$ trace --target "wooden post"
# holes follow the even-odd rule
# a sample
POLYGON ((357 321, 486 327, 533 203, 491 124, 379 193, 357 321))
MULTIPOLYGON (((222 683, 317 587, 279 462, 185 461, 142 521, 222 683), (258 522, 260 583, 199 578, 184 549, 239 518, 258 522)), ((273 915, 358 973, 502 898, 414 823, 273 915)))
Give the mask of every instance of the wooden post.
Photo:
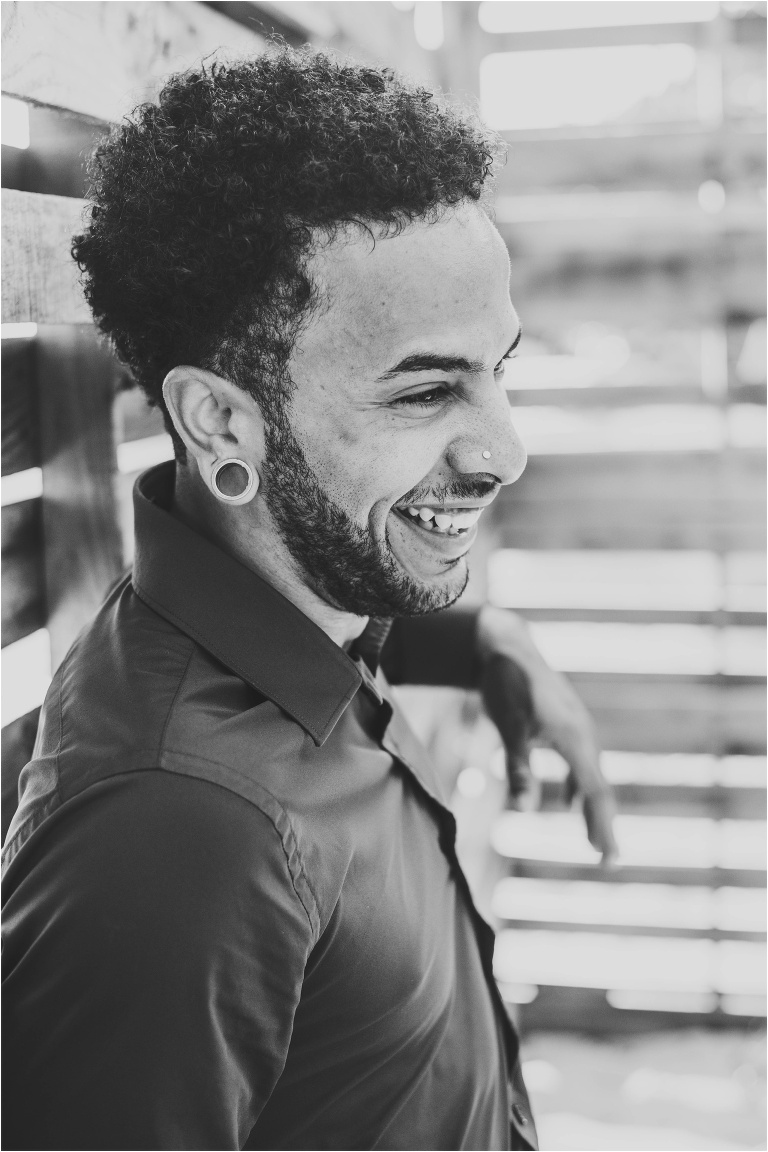
POLYGON ((40 395, 40 432, 43 479, 43 524, 46 588, 52 666, 55 670, 81 628, 98 607, 111 583, 118 577, 122 566, 122 551, 117 519, 113 480, 117 468, 111 416, 117 368, 107 349, 100 345, 91 325, 52 325, 39 328, 37 347, 37 376, 40 395))

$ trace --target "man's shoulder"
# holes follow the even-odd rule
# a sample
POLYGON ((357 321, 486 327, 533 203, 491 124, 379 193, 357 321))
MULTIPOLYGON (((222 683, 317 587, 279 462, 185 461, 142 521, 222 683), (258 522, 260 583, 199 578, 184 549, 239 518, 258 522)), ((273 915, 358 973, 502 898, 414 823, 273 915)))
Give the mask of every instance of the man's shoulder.
POLYGON ((270 702, 205 651, 194 640, 152 610, 134 593, 128 576, 116 586, 90 625, 82 632, 54 678, 43 707, 34 754, 20 776, 20 804, 9 833, 7 847, 24 841, 53 813, 88 791, 127 774, 164 771, 175 777, 205 781, 224 789, 267 816, 284 836, 290 820, 257 769, 260 761, 289 764, 305 738, 300 728, 270 702))

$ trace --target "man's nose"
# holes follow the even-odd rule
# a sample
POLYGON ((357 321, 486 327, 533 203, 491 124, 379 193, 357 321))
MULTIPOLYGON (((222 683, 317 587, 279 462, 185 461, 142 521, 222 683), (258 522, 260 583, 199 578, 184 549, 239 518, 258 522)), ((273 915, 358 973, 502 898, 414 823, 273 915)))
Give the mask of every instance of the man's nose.
POLYGON ((486 393, 483 399, 468 418, 462 433, 452 444, 448 453, 448 461, 455 471, 463 474, 483 472, 495 476, 502 485, 510 484, 517 480, 524 470, 527 462, 527 453, 513 425, 511 408, 505 390, 494 382, 493 388, 486 393))

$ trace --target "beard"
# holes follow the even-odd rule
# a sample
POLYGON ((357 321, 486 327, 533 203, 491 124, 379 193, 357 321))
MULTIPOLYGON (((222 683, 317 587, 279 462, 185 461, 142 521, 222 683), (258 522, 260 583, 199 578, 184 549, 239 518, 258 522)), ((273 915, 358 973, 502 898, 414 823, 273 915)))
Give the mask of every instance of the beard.
MULTIPOLYGON (((266 463, 262 470, 266 503, 284 542, 306 583, 327 602, 340 609, 358 616, 390 617, 424 615, 447 607, 461 597, 470 576, 465 564, 460 586, 438 587, 412 577, 399 565, 387 539, 382 543, 376 540, 370 530, 360 528, 323 489, 293 433, 285 412, 278 419, 269 421, 266 430, 266 463)), ((458 477, 451 489, 453 495, 484 495, 497 485, 458 477)))

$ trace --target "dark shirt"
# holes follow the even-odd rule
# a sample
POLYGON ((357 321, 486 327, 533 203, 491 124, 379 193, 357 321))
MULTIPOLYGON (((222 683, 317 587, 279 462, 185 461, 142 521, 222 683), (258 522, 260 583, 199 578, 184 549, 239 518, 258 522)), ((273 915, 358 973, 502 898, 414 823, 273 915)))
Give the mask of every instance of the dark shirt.
MULTIPOLYGON (((19 1149, 507 1149, 536 1141, 517 1060, 517 1042, 492 978, 492 932, 474 908, 454 850, 455 826, 427 753, 411 733, 376 660, 387 627, 374 621, 349 655, 270 585, 169 514, 174 468, 166 464, 142 476, 135 493, 137 553, 133 576, 120 582, 59 669, 45 703, 33 759, 21 774, 19 806, 5 845, 5 1147, 19 1149)), ((431 623, 393 635, 391 664, 408 677, 409 653, 420 679, 426 679, 422 642, 441 630, 431 623)), ((442 622, 463 649, 464 676, 470 663, 468 615, 442 622)), ((457 645, 439 663, 458 664, 457 645)))

